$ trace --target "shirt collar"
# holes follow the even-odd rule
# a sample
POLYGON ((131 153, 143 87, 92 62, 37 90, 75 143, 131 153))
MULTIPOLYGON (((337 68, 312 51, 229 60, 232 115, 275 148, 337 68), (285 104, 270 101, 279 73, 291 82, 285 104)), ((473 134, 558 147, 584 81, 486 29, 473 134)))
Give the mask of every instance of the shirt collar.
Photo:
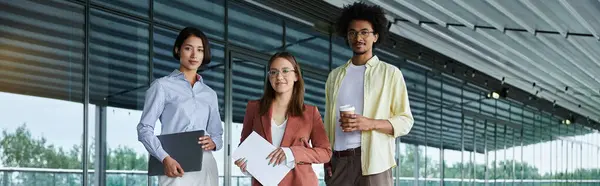
MULTIPOLYGON (((185 80, 184 74, 178 69, 176 69, 168 75, 171 77, 177 77, 181 79, 185 80)), ((196 74, 197 81, 203 82, 203 80, 201 76, 202 75, 196 74)))
MULTIPOLYGON (((380 63, 380 61, 376 55, 372 55, 374 56, 372 57, 367 61, 366 66, 369 67, 373 67, 380 63)), ((348 67, 351 62, 352 64, 352 59, 349 59, 345 65, 344 68, 347 68, 348 67)))

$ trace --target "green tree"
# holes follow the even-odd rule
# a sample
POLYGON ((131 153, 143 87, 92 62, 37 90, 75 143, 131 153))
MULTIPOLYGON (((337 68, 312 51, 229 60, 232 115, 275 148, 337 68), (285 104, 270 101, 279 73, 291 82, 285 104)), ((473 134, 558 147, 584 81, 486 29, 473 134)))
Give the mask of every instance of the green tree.
POLYGON ((148 157, 145 155, 138 155, 132 148, 120 146, 118 148, 108 151, 107 156, 107 169, 110 170, 147 170, 147 165, 148 157))
POLYGON ((81 165, 78 156, 80 147, 74 146, 69 152, 65 152, 62 148, 57 148, 53 145, 49 145, 44 137, 38 139, 34 139, 24 123, 23 125, 19 126, 14 133, 9 133, 5 130, 3 130, 0 142, 0 149, 2 149, 2 156, 1 161, 4 166, 13 167, 25 167, 48 168, 80 169, 81 165))
MULTIPOLYGON (((0 137, 0 160, 3 166, 10 167, 44 168, 65 169, 82 169, 82 163, 81 158, 82 154, 82 145, 75 145, 67 151, 62 148, 58 148, 53 145, 48 143, 45 137, 34 138, 25 123, 17 128, 14 132, 8 132, 5 128, 0 137)), ((107 149, 107 170, 147 170, 147 158, 146 154, 138 155, 132 148, 120 146, 115 149, 107 149)), ((16 179, 21 181, 24 185, 72 185, 82 181, 80 174, 71 174, 69 175, 61 174, 55 177, 50 173, 19 173, 16 179)), ((109 185, 124 185, 122 175, 107 175, 109 185)), ((93 141, 87 151, 90 158, 88 167, 93 170, 94 164, 95 151, 93 141)), ((127 184, 138 184, 145 183, 145 175, 138 177, 129 177, 127 184)))
POLYGON ((406 145, 405 153, 398 155, 399 159, 401 172, 400 171, 401 177, 413 177, 415 172, 415 163, 418 162, 420 167, 419 174, 420 177, 439 177, 440 173, 439 162, 432 161, 432 158, 425 156, 423 151, 414 145, 406 145))

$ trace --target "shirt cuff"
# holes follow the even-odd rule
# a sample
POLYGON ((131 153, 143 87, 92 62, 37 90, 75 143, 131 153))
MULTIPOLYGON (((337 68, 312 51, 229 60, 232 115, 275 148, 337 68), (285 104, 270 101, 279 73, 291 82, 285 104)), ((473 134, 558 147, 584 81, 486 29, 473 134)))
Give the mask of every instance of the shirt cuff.
POLYGON ((285 165, 292 169, 295 167, 295 159, 293 154, 290 148, 288 147, 282 147, 283 152, 284 151, 286 158, 286 160, 285 165))
POLYGON ((161 164, 168 155, 169 157, 169 155, 164 149, 160 148, 158 150, 157 148, 156 154, 157 158, 160 160, 161 164))
POLYGON ((222 145, 222 142, 220 141, 216 141, 215 138, 214 139, 211 135, 210 137, 211 139, 215 144, 215 149, 212 151, 217 151, 221 149, 222 145))

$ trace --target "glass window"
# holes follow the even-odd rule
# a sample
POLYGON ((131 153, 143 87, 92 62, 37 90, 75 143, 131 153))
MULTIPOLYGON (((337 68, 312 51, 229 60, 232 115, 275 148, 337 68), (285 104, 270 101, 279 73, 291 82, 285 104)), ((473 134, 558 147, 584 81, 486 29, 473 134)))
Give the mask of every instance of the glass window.
POLYGON ((92 8, 91 14, 90 53, 90 102, 96 104, 102 103, 132 109, 141 109, 144 97, 142 97, 138 94, 129 94, 131 97, 119 96, 119 95, 142 88, 148 85, 149 74, 148 73, 149 64, 148 53, 149 33, 147 25, 137 22, 119 17, 92 8))
POLYGON ((325 71, 329 71, 329 35, 317 32, 311 27, 298 24, 292 21, 285 21, 286 31, 286 50, 292 53, 300 64, 304 67, 319 69, 325 71))
POLYGON ((120 0, 105 1, 99 0, 92 0, 93 5, 94 4, 98 4, 105 7, 118 10, 119 11, 127 13, 131 13, 137 16, 140 16, 146 18, 148 17, 149 7, 149 0, 138 0, 134 1, 120 0))
MULTIPOLYGON (((163 77, 169 75, 174 70, 179 68, 179 62, 173 56, 173 46, 179 31, 165 29, 163 28, 155 27, 153 34, 154 44, 153 51, 154 49, 153 62, 153 78, 155 79, 163 77)), ((214 54, 212 49, 211 52, 212 56, 214 60, 214 54)))
MULTIPOLYGON (((208 0, 186 1, 155 0, 154 1, 154 18, 157 22, 175 27, 181 29, 188 26, 192 26, 202 30, 209 38, 223 39, 224 33, 224 0, 208 0)), ((232 16, 230 12, 230 16, 232 16)))
POLYGON ((282 35, 283 37, 282 20, 278 16, 274 16, 265 12, 258 11, 248 6, 244 6, 234 3, 230 3, 230 8, 228 11, 228 38, 231 43, 253 50, 258 51, 261 53, 274 54, 282 47, 282 35))
POLYGON ((320 113, 323 118, 325 115, 325 88, 326 76, 321 75, 313 73, 309 71, 303 70, 303 77, 305 85, 305 103, 308 104, 317 106, 320 113))
POLYGON ((353 55, 352 51, 348 45, 347 45, 345 40, 341 37, 338 37, 334 36, 332 46, 332 69, 334 69, 344 64, 350 60, 353 55))
POLYGON ((12 1, 0 1, 0 60, 0 115, 2 119, 0 141, 0 165, 3 169, 26 168, 14 171, 1 171, 3 185, 82 185, 82 168, 81 153, 83 149, 83 107, 84 23, 84 10, 82 6, 64 1, 20 1, 16 3, 12 1), (71 169, 73 171, 61 174, 57 170, 71 169), (39 171, 40 167, 51 171, 43 172, 39 171))
MULTIPOLYGON (((266 79, 266 59, 257 59, 249 57, 235 55, 231 57, 233 61, 232 67, 233 79, 232 90, 233 104, 233 125, 231 125, 231 144, 232 152, 235 152, 235 150, 240 143, 243 120, 245 115, 246 108, 248 101, 261 99, 263 91, 264 83, 266 79)), ((240 170, 232 161, 231 166, 231 181, 232 185, 250 185, 251 181, 250 177, 244 175, 240 170)))
POLYGON ((474 122, 473 118, 469 117, 464 117, 463 122, 463 143, 462 156, 463 168, 461 171, 462 183, 470 186, 473 182, 474 176, 473 178, 474 168, 474 158, 473 154, 475 150, 474 139, 474 122))
MULTIPOLYGON (((115 171, 126 171, 121 174, 117 174, 107 171, 106 176, 106 183, 119 185, 147 183, 147 177, 143 174, 133 174, 133 170, 142 171, 147 170, 147 152, 141 143, 137 141, 136 127, 139 122, 144 101, 145 90, 149 80, 149 67, 148 52, 149 34, 148 25, 113 15, 96 9, 92 9, 90 20, 90 100, 91 104, 90 115, 97 115, 99 110, 106 112, 106 170, 115 171)), ((90 131, 96 131, 94 126, 101 121, 91 116, 90 131)), ((95 132, 90 132, 90 143, 94 143, 97 137, 95 132)), ((96 159, 92 155, 90 158, 96 159)))

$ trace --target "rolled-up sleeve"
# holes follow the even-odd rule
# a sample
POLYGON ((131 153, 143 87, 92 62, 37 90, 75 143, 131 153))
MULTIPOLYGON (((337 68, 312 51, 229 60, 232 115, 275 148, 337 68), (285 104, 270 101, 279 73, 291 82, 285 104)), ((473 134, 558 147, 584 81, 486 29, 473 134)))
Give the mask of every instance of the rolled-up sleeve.
POLYGON ((403 76, 399 69, 396 69, 393 78, 394 82, 392 86, 394 86, 391 101, 391 112, 392 116, 388 120, 391 124, 393 128, 394 137, 398 137, 400 136, 407 135, 410 131, 413 125, 414 121, 409 104, 409 99, 408 95, 407 90, 403 76))
POLYGON ((210 136, 212 140, 215 144, 216 145, 215 150, 216 151, 221 149, 223 145, 223 129, 218 104, 218 100, 215 92, 215 94, 214 99, 210 102, 212 102, 209 115, 209 120, 207 128, 207 132, 210 136))
POLYGON ((151 155, 155 157, 162 162, 169 154, 163 149, 161 144, 158 138, 154 134, 154 129, 156 121, 157 121, 164 109, 164 104, 166 97, 165 91, 158 81, 156 81, 151 84, 150 88, 146 92, 145 101, 142 115, 140 121, 137 126, 137 131, 138 139, 145 147, 149 153, 151 155))

